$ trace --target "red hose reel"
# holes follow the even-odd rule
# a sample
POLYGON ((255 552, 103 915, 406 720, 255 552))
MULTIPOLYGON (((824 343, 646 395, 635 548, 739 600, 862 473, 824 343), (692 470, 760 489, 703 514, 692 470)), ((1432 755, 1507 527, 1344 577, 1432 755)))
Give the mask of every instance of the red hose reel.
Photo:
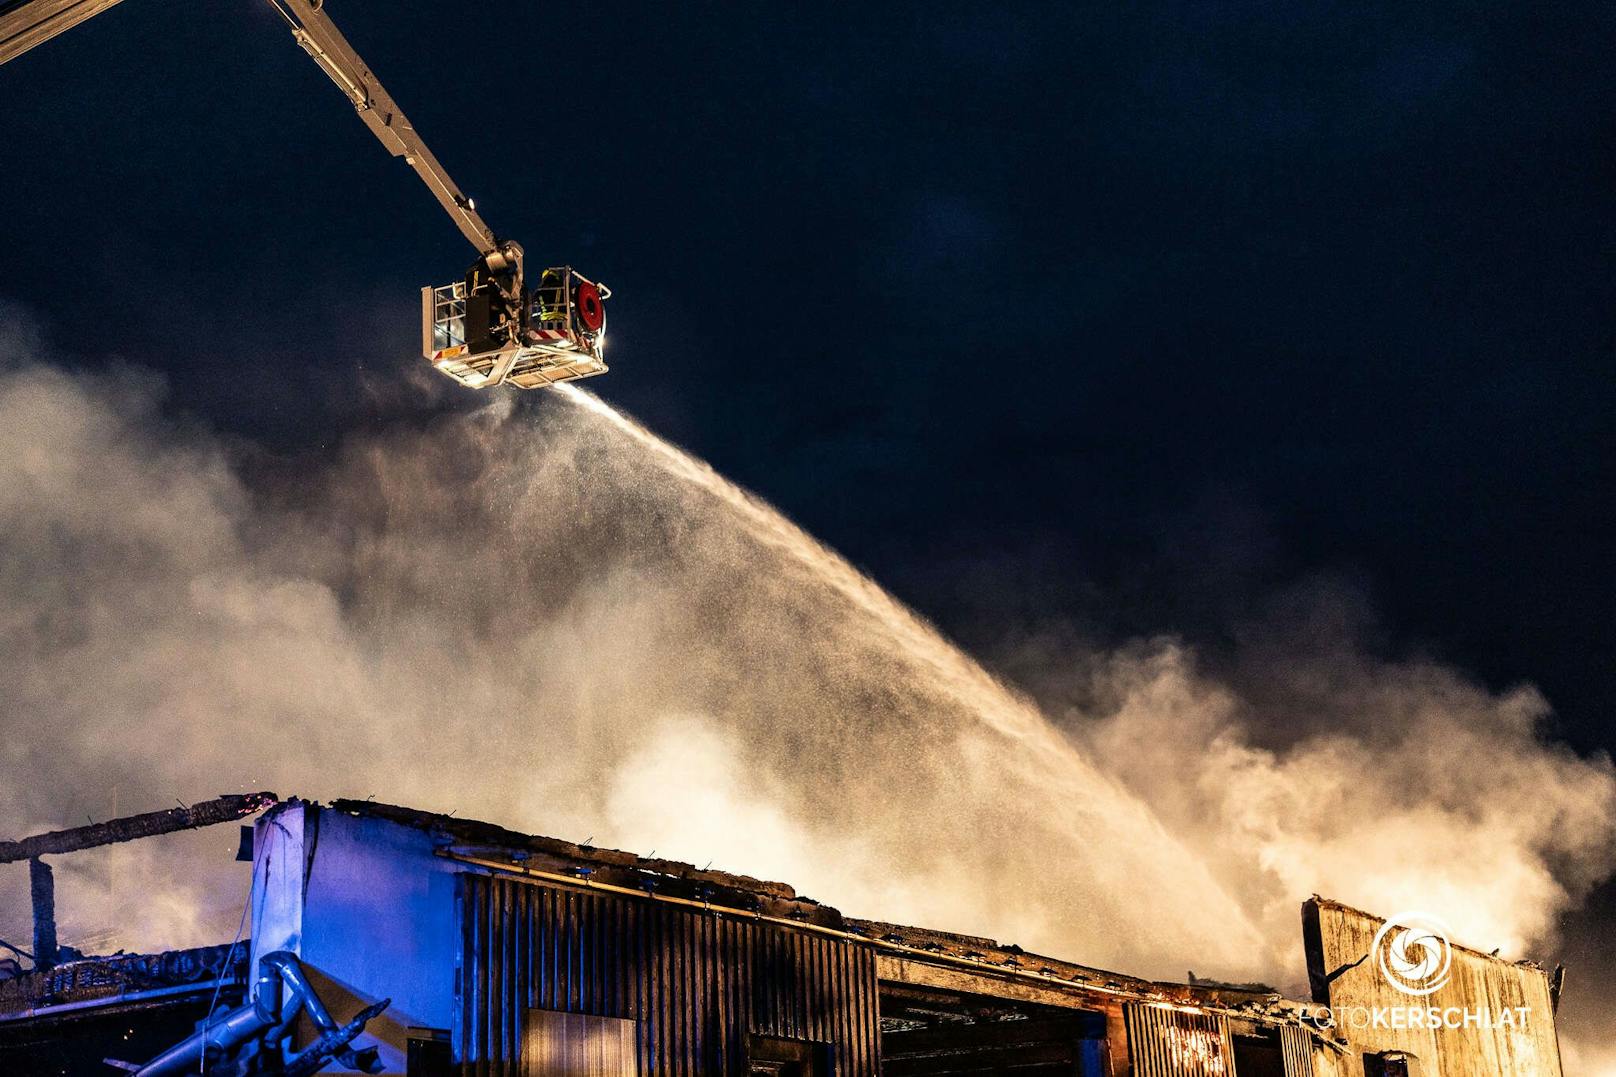
POLYGON ((599 288, 596 284, 586 281, 580 281, 576 289, 574 299, 574 307, 579 321, 588 332, 597 332, 602 329, 605 319, 603 303, 599 288))

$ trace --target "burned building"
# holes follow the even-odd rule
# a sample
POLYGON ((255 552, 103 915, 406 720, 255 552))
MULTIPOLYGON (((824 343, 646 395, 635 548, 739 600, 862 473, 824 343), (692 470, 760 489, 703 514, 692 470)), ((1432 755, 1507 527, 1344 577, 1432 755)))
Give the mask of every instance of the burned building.
MULTIPOLYGON (((0 980, 0 1073, 107 1073, 106 1058, 135 1073, 368 1072, 417 1075, 672 1074, 875 1075, 988 1074, 1168 1077, 1361 1077, 1478 1074, 1560 1077, 1553 1013, 1557 990, 1542 969, 1453 947, 1439 990, 1415 999, 1377 984, 1369 952, 1393 925, 1330 901, 1310 900, 1302 917, 1313 998, 1292 1000, 1259 985, 1155 982, 1043 956, 992 940, 848 917, 784 885, 370 802, 286 800, 267 808, 250 831, 250 936, 238 945, 148 957, 85 958, 65 949, 59 961, 0 980), (1469 1025, 1442 1017, 1484 1013, 1469 1025), (1501 1007, 1518 1016, 1499 1028, 1501 1007)), ((1422 937, 1404 932, 1399 956, 1423 960, 1422 937)))

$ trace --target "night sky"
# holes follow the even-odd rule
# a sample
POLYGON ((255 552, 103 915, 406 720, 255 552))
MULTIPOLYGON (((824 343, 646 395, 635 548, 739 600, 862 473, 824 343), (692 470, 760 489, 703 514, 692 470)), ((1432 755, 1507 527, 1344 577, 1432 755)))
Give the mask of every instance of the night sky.
MULTIPOLYGON (((1390 657, 1428 653, 1497 688, 1530 680, 1555 704, 1552 732, 1584 752, 1613 746, 1616 699, 1616 465, 1612 255, 1616 253, 1616 15, 1610 5, 1210 4, 1142 5, 711 5, 403 4, 334 0, 327 8, 496 230, 525 244, 531 265, 569 262, 613 287, 610 374, 589 387, 772 501, 989 660, 1003 639, 1052 621, 1104 642, 1178 632, 1216 663, 1251 619, 1305 580, 1332 579, 1363 598, 1369 646, 1390 657)), ((282 453, 314 452, 352 430, 482 399, 457 390, 430 401, 399 389, 418 352, 418 287, 458 278, 474 254, 409 170, 385 154, 265 3, 173 4, 133 0, 0 69, 0 295, 38 316, 54 348, 90 369, 127 361, 164 372, 174 409, 282 453)))

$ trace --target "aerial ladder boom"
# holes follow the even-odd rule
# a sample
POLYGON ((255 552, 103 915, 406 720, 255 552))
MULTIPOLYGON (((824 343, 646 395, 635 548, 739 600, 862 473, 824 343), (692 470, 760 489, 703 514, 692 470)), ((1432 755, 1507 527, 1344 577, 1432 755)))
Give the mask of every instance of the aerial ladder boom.
MULTIPOLYGON (((527 389, 604 373, 605 302, 611 291, 567 266, 546 268, 531 291, 525 285, 522 246, 499 238, 477 212, 473 200, 458 187, 387 91, 324 11, 324 0, 267 0, 287 24, 298 44, 346 95, 365 124, 392 155, 410 165, 480 256, 460 282, 422 289, 422 354, 439 370, 467 386, 480 388, 509 383, 527 389)), ((113 0, 0 0, 0 65, 120 2, 113 0)))
POLYGON ((482 253, 494 252, 500 245, 491 229, 477 213, 471 199, 464 195, 422 140, 399 107, 323 10, 323 0, 268 0, 290 26, 295 40, 353 103, 361 119, 394 157, 400 157, 415 170, 467 239, 482 253))
POLYGON ((120 0, 12 0, 0 3, 0 65, 34 47, 117 4, 120 0))

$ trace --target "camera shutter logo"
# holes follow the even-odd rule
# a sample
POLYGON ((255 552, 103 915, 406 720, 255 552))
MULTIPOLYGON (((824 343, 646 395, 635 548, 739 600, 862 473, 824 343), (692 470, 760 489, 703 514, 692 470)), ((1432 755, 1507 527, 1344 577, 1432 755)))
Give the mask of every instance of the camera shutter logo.
POLYGON ((1452 955, 1446 925, 1438 918, 1420 912, 1405 912, 1387 920, 1375 936, 1371 951, 1382 975, 1390 985, 1402 993, 1413 996, 1428 996, 1447 984, 1451 975, 1452 955))

